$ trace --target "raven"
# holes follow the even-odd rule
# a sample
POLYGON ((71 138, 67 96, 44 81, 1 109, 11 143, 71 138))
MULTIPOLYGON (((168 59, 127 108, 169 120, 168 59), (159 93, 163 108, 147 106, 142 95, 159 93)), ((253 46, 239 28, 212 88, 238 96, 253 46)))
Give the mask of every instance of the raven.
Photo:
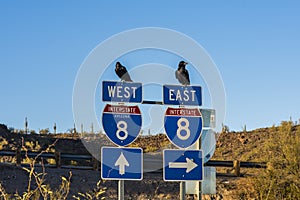
POLYGON ((180 61, 178 65, 178 68, 175 73, 175 76, 182 85, 190 85, 189 73, 188 72, 185 67, 188 63, 183 61, 180 61))
POLYGON ((122 81, 133 82, 130 77, 129 73, 127 71, 126 67, 124 66, 119 62, 117 62, 115 66, 115 71, 119 78, 121 78, 122 81))

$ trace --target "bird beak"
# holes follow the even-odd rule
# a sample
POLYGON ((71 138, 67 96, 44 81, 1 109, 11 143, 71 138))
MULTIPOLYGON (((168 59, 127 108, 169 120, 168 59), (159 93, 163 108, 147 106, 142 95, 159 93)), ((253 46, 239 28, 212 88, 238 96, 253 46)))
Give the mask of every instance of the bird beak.
POLYGON ((185 62, 185 66, 186 65, 189 63, 185 62))

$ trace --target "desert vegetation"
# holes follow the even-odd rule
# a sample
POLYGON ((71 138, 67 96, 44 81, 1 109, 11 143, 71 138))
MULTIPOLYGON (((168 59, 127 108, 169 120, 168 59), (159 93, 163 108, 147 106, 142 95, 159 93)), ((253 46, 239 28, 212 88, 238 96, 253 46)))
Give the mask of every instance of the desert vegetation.
POLYGON ((267 160, 269 165, 267 170, 261 172, 254 180, 255 189, 258 199, 289 199, 291 200, 296 199, 300 199, 300 126, 295 127, 290 121, 288 122, 282 122, 281 126, 271 128, 271 133, 268 137, 265 144, 261 149, 261 153, 263 154, 265 160, 267 160))
MULTIPOLYGON (((22 148, 26 153, 26 161, 29 165, 29 167, 22 167, 23 170, 28 173, 28 181, 26 190, 22 193, 17 192, 13 194, 7 193, 4 187, 0 181, 0 199, 7 200, 13 199, 18 200, 37 200, 42 199, 46 200, 50 199, 56 200, 61 199, 59 200, 70 199, 69 195, 71 184, 72 172, 70 171, 68 177, 62 176, 61 179, 61 184, 57 187, 54 188, 48 184, 45 183, 47 173, 45 172, 45 168, 43 165, 43 160, 42 163, 41 171, 36 169, 36 163, 39 162, 39 158, 43 153, 47 153, 56 145, 57 139, 53 144, 49 145, 46 149, 40 152, 36 157, 32 158, 28 157, 27 154, 28 150, 28 145, 25 145, 24 139, 22 137, 22 148)), ((79 192, 71 197, 74 199, 85 199, 89 200, 96 199, 105 199, 104 195, 106 188, 101 185, 101 181, 100 179, 95 188, 88 191, 84 193, 79 192)), ((30 144, 29 148, 33 148, 30 144)))
MULTIPOLYGON (((241 169, 241 177, 217 177, 217 195, 205 195, 203 199, 300 199, 300 126, 295 124, 291 121, 284 121, 279 126, 275 126, 268 128, 262 128, 251 131, 247 131, 245 127, 241 132, 230 131, 228 126, 220 136, 216 146, 216 150, 212 159, 219 160, 233 160, 248 161, 267 162, 267 169, 241 169)), ((97 183, 87 191, 77 191, 71 194, 70 190, 76 185, 72 184, 74 171, 61 176, 56 178, 61 180, 59 185, 52 185, 46 181, 48 176, 43 167, 36 169, 35 164, 42 161, 37 158, 26 158, 26 162, 29 163, 29 167, 21 169, 28 174, 27 184, 25 191, 7 192, 7 185, 2 184, 0 176, 0 199, 101 199, 106 198, 111 199, 116 198, 116 185, 110 181, 104 182, 99 179, 97 183)), ((55 136, 47 134, 18 134, 12 133, 2 125, 0 128, 0 149, 11 149, 15 150, 21 145, 23 150, 35 150, 39 152, 51 152, 55 151, 70 152, 74 152, 83 154, 87 153, 80 141, 79 135, 61 134, 55 136)), ((170 199, 175 198, 178 193, 178 183, 167 183, 162 180, 160 176, 150 176, 141 182, 135 183, 130 183, 127 189, 127 193, 134 193, 133 197, 140 199, 170 199)), ((141 136, 133 143, 130 146, 143 148, 144 152, 157 152, 164 148, 168 148, 170 144, 168 140, 164 134, 149 136, 141 136)), ((229 173, 231 169, 225 168, 217 168, 217 174, 229 173)), ((85 137, 95 137, 91 134, 85 134, 85 137)))
MULTIPOLYGON (((232 199, 258 199, 262 200, 271 199, 300 199, 300 126, 290 121, 284 121, 278 126, 273 126, 269 128, 262 128, 251 131, 247 131, 244 129, 240 132, 227 132, 227 130, 221 134, 216 147, 216 151, 212 159, 223 160, 237 160, 246 161, 267 162, 267 169, 241 169, 241 173, 244 178, 237 179, 235 183, 223 185, 228 190, 233 192, 229 193, 236 198, 232 199)), ((217 172, 228 172, 228 169, 218 168, 217 172)))

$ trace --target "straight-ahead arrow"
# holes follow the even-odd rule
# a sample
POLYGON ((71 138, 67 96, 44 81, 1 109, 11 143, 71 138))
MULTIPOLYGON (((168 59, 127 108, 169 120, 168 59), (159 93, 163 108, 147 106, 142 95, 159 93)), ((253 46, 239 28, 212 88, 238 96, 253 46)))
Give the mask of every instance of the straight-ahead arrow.
POLYGON ((186 158, 186 162, 169 162, 169 168, 186 168, 186 173, 188 173, 198 166, 198 164, 194 163, 192 159, 186 158))
POLYGON ((115 166, 119 166, 119 173, 120 175, 124 175, 125 173, 125 166, 129 166, 129 164, 127 160, 123 154, 123 152, 121 152, 121 153, 115 164, 115 166))

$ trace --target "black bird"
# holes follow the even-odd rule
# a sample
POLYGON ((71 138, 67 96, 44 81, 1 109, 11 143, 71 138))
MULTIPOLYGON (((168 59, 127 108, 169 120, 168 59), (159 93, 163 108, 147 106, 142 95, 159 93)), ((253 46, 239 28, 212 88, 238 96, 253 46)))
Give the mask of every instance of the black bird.
POLYGON ((184 61, 180 61, 178 65, 178 68, 175 73, 175 76, 182 85, 190 85, 190 82, 188 70, 185 68, 188 63, 184 61))
POLYGON ((131 78, 130 77, 129 73, 127 71, 126 67, 124 66, 119 62, 117 62, 115 67, 115 71, 119 78, 121 78, 122 81, 133 82, 131 78))

